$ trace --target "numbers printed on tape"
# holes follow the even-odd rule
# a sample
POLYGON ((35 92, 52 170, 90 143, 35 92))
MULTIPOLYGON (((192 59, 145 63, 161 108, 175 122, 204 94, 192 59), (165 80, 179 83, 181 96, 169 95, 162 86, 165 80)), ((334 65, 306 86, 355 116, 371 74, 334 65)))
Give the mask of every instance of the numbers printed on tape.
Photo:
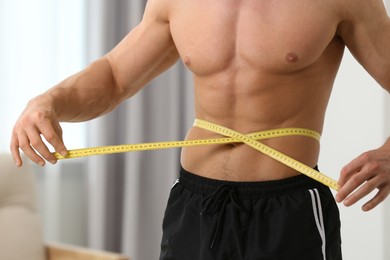
POLYGON ((239 140, 255 149, 272 158, 314 179, 336 190, 339 190, 339 186, 337 182, 331 178, 300 162, 270 147, 250 137, 235 131, 222 126, 217 125, 203 120, 196 119, 193 125, 222 135, 231 137, 239 140))
POLYGON ((298 128, 285 128, 275 129, 246 134, 242 134, 228 128, 202 120, 195 119, 194 126, 222 135, 227 137, 217 138, 180 141, 155 142, 135 144, 128 144, 88 148, 69 150, 67 156, 63 156, 57 152, 53 153, 57 159, 66 159, 83 157, 95 155, 101 155, 119 153, 174 148, 205 145, 210 145, 234 143, 244 143, 272 158, 338 191, 339 187, 337 182, 329 177, 298 161, 258 141, 260 140, 291 135, 306 136, 320 141, 320 134, 310 129, 298 128))

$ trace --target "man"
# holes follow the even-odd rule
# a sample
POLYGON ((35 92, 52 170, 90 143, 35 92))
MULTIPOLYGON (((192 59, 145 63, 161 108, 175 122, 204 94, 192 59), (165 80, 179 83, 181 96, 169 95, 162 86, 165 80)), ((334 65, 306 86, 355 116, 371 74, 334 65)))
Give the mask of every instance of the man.
MULTIPOLYGON (((31 100, 15 125, 11 143, 12 154, 17 165, 22 165, 19 148, 34 162, 43 166, 46 160, 55 164, 56 159, 42 141, 40 134, 61 154, 66 154, 59 121, 85 121, 109 112, 121 102, 134 95, 152 79, 170 67, 180 58, 194 74, 196 117, 245 133, 284 127, 302 127, 322 132, 325 112, 334 80, 346 45, 358 60, 383 88, 390 91, 390 21, 381 0, 300 0, 272 1, 250 0, 149 0, 142 22, 127 35, 113 50, 81 72, 65 80, 41 95, 31 100)), ((341 249, 338 209, 328 188, 244 144, 230 144, 187 148, 182 150, 181 162, 183 167, 178 183, 173 187, 164 218, 161 259, 341 259, 341 249)), ((362 154, 342 169, 339 181, 341 188, 336 197, 337 201, 349 206, 377 189, 376 195, 363 206, 363 211, 371 210, 385 199, 390 191, 390 140, 381 147, 362 154)), ((307 137, 291 136, 266 140, 266 144, 312 167, 316 166, 319 153, 319 142, 307 137)), ((219 135, 193 126, 188 132, 187 139, 213 138, 219 135)))

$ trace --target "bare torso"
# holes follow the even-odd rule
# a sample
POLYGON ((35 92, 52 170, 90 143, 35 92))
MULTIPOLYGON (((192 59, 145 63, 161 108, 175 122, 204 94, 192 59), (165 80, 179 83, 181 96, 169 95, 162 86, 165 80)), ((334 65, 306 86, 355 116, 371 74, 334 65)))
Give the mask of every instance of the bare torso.
MULTIPOLYGON (((196 117, 226 126, 244 133, 280 127, 306 127, 321 132, 326 108, 334 80, 343 54, 344 46, 342 42, 336 35, 338 19, 328 1, 296 0, 277 0, 269 1, 247 0, 219 0, 215 1, 197 0, 177 1, 170 15, 170 23, 171 33, 182 60, 194 75, 196 117)), ((278 179, 296 175, 293 170, 265 156, 243 144, 211 146, 182 149, 182 164, 185 169, 199 175, 211 178, 246 181, 278 179)), ((285 137, 264 141, 269 145, 311 166, 316 166, 319 153, 319 142, 306 137, 285 137)), ((216 137, 215 134, 193 127, 188 133, 187 139, 216 137)))
MULTIPOLYGON (((346 46, 361 65, 384 89, 390 92, 390 20, 382 0, 164 0, 148 0, 142 21, 134 28, 109 52, 78 73, 71 76, 30 101, 16 123, 12 132, 10 148, 16 165, 22 166, 21 150, 30 159, 43 167, 46 162, 57 163, 57 158, 42 139, 46 139, 56 152, 66 156, 67 150, 62 139, 62 130, 59 122, 76 122, 89 120, 110 112, 123 101, 133 96, 151 81, 181 59, 193 73, 195 92, 195 116, 245 133, 283 127, 303 127, 322 132, 325 112, 335 78, 346 46)), ((185 169, 199 175, 212 178, 236 181, 248 181, 280 179, 300 174, 243 144, 231 145, 218 145, 182 149, 182 163, 185 169)), ((341 169, 339 182, 340 188, 335 200, 348 206, 352 205, 374 190, 379 190, 377 194, 363 206, 363 210, 371 210, 388 196, 390 189, 389 160, 390 138, 383 146, 366 152, 353 160, 341 169)), ((290 137, 268 139, 265 143, 312 167, 316 165, 319 157, 320 144, 309 137, 290 137)), ((186 139, 211 138, 217 135, 198 128, 190 128, 186 139)))

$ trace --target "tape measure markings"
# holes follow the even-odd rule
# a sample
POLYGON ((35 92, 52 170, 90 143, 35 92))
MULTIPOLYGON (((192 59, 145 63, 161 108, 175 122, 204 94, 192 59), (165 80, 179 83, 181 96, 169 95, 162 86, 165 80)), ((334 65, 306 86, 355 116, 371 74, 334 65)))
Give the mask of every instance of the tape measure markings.
MULTIPOLYGON (((67 156, 63 156, 55 151, 53 154, 58 160, 65 159, 77 158, 95 155, 113 154, 118 153, 137 151, 141 151, 185 147, 205 145, 220 144, 237 143, 242 142, 238 139, 228 137, 223 138, 217 138, 203 139, 179 141, 154 142, 135 144, 127 144, 86 148, 69 150, 67 156)), ((249 137, 258 140, 262 140, 277 137, 290 136, 294 135, 311 137, 317 140, 320 140, 320 134, 314 131, 302 128, 282 128, 278 129, 266 130, 248 134, 249 137)))
POLYGON ((296 160, 250 137, 225 127, 218 125, 203 120, 195 119, 194 126, 227 136, 237 139, 268 156, 308 176, 336 190, 339 190, 339 186, 337 182, 331 178, 296 160))
POLYGON ((320 182, 336 190, 339 189, 338 183, 329 177, 298 161, 262 143, 257 141, 271 138, 287 136, 305 136, 320 140, 320 134, 313 130, 302 128, 283 128, 267 130, 248 134, 242 134, 228 128, 202 120, 196 119, 193 125, 201 128, 229 137, 179 141, 154 142, 135 144, 128 144, 87 148, 69 150, 67 156, 63 156, 55 151, 53 154, 58 159, 64 159, 77 158, 95 155, 113 154, 117 153, 163 149, 185 147, 217 144, 240 143, 244 143, 272 158, 320 182))

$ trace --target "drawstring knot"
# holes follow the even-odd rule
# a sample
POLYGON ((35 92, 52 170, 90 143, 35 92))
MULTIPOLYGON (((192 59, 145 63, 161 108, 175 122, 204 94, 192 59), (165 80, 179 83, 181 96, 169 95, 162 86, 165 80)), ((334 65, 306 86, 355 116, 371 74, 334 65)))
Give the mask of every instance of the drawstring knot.
POLYGON ((210 194, 205 197, 202 203, 202 210, 199 215, 203 215, 206 213, 215 213, 219 211, 219 215, 217 221, 216 228, 215 228, 210 248, 212 248, 216 240, 218 235, 222 232, 222 219, 224 215, 226 206, 229 201, 238 209, 242 211, 248 211, 242 204, 242 202, 238 199, 236 190, 232 185, 224 184, 217 188, 214 192, 210 194))

